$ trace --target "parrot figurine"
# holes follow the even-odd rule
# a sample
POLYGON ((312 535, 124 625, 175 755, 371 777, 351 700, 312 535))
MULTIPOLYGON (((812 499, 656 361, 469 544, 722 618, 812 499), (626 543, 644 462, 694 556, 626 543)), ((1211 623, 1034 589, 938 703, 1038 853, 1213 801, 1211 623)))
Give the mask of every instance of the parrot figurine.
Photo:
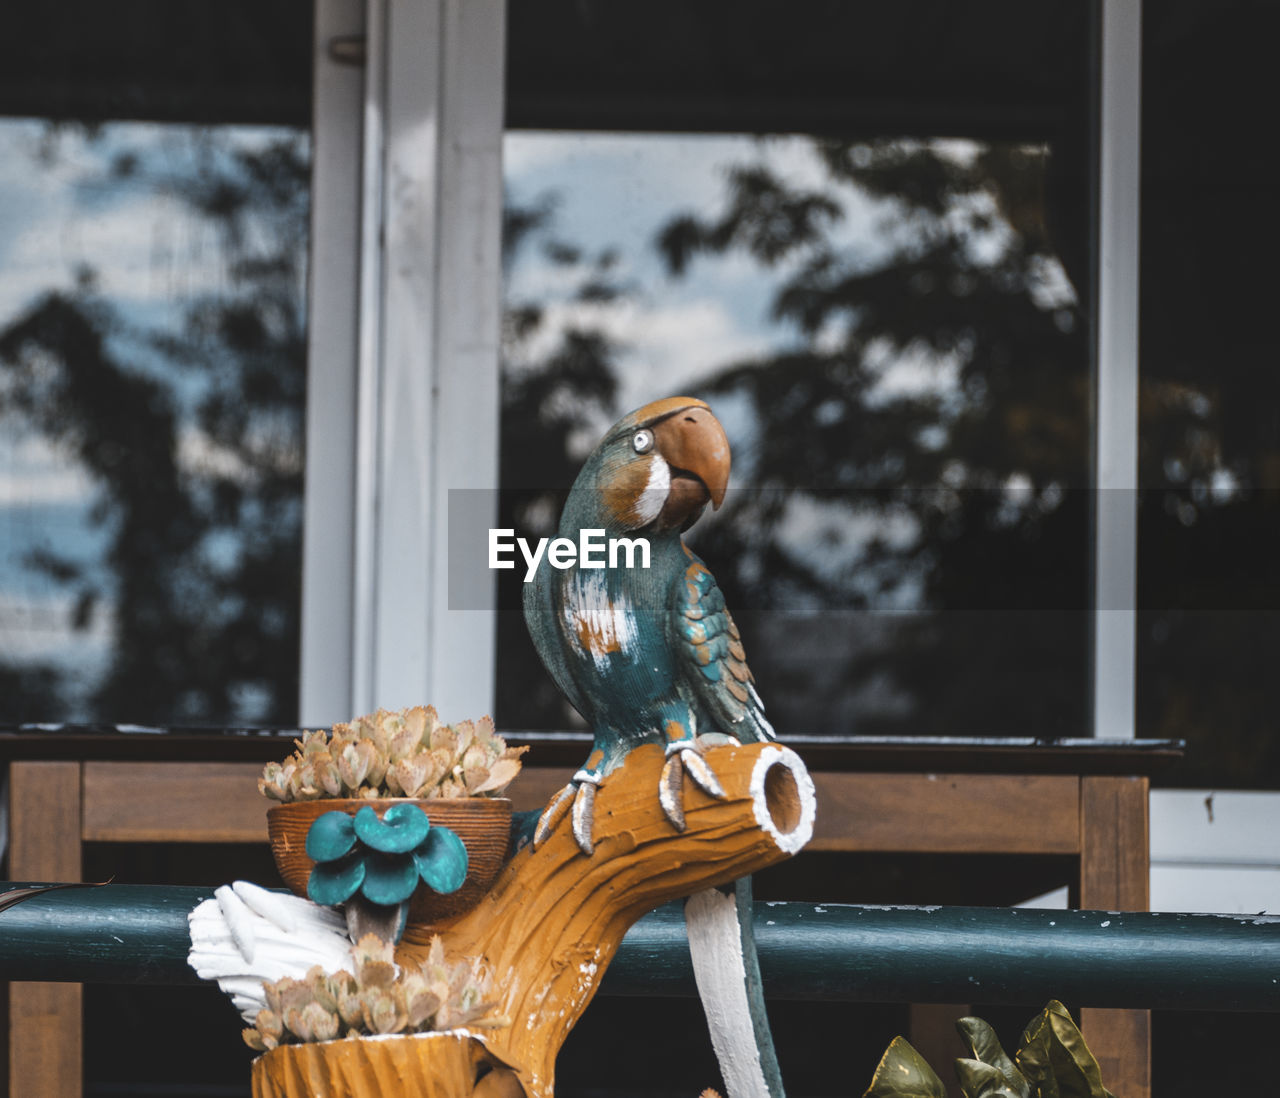
MULTIPOLYGON (((641 744, 658 743, 667 753, 657 796, 667 819, 680 831, 685 827, 682 794, 685 772, 709 795, 723 798, 723 787, 701 753, 708 745, 774 739, 735 625, 712 574, 680 537, 711 506, 719 509, 729 481, 730 453, 725 431, 704 401, 678 396, 650 403, 615 423, 585 461, 562 512, 557 534, 581 545, 584 530, 605 539, 646 539, 649 547, 648 568, 618 554, 584 567, 583 554, 563 568, 544 555, 524 591, 524 614, 535 648, 554 681, 594 732, 589 758, 540 816, 531 838, 536 846, 552 832, 572 805, 572 833, 583 854, 593 854, 594 790, 641 744)), ((768 1023, 753 929, 752 889, 749 876, 725 891, 711 889, 691 896, 684 906, 691 958, 729 1098, 786 1098, 768 1023)))
POLYGON ((701 752, 716 743, 768 740, 775 738, 746 661, 740 636, 712 574, 680 537, 710 505, 717 510, 723 501, 730 473, 730 451, 725 431, 704 401, 675 397, 653 402, 622 418, 606 434, 586 460, 571 490, 559 521, 558 534, 578 544, 582 530, 603 531, 604 540, 645 538, 649 546, 648 567, 641 567, 634 554, 584 568, 582 557, 567 567, 555 567, 545 554, 524 589, 524 613, 536 650, 560 690, 589 724, 595 740, 589 756, 567 787, 552 800, 533 831, 535 845, 550 834, 572 804, 572 833, 583 853, 592 854, 594 789, 641 743, 662 744, 667 756, 657 794, 666 816, 679 831, 685 829, 681 796, 685 772, 710 796, 724 797, 724 791, 701 752))

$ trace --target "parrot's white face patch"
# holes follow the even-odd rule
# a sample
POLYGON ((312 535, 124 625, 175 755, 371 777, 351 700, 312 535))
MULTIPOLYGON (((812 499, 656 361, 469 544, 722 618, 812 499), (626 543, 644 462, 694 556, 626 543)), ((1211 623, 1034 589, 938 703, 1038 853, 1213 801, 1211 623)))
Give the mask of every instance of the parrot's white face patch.
POLYGON ((658 517, 669 495, 671 483, 670 468, 668 464, 661 456, 654 454, 649 463, 647 483, 638 496, 633 507, 633 514, 637 526, 645 526, 658 517))
POLYGON ((629 603, 621 593, 610 598, 603 573, 587 574, 578 571, 565 586, 564 617, 568 633, 591 655, 598 668, 607 669, 611 652, 629 654, 636 642, 636 619, 629 603))

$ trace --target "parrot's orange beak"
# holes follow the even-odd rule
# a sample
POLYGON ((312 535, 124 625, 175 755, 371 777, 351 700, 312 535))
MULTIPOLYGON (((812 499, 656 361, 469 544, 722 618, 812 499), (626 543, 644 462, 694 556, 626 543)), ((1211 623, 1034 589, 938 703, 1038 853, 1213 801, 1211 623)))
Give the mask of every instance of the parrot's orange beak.
POLYGON ((672 491, 676 492, 679 480, 696 480, 704 504, 708 494, 715 510, 719 508, 725 496, 730 476, 730 449, 724 429, 705 403, 688 398, 673 398, 674 409, 652 427, 656 450, 671 467, 672 491))

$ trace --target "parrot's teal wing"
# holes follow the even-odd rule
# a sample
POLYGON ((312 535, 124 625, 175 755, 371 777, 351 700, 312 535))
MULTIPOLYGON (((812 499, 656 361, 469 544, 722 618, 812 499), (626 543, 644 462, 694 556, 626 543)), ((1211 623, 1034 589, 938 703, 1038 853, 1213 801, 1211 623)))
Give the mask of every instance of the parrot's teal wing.
MULTIPOLYGON (((526 583, 523 592, 523 608, 531 639, 542 661, 564 696, 583 717, 591 721, 591 712, 581 691, 570 671, 562 638, 558 631, 559 612, 552 579, 548 569, 540 568, 531 583, 526 583)), ((555 796, 541 813, 521 814, 519 820, 513 820, 512 842, 517 849, 528 839, 537 844, 547 837, 572 800, 574 834, 580 847, 588 854, 593 850, 592 831, 594 790, 600 779, 598 765, 601 754, 597 728, 597 737, 586 767, 578 771, 568 785, 555 796)))
POLYGON ((699 728, 700 734, 713 731, 729 734, 742 741, 774 740, 774 732, 764 713, 764 706, 757 692, 736 625, 726 607, 724 597, 711 572, 693 554, 680 580, 675 584, 673 613, 669 617, 670 640, 681 661, 684 679, 699 707, 712 719, 715 728, 699 728))

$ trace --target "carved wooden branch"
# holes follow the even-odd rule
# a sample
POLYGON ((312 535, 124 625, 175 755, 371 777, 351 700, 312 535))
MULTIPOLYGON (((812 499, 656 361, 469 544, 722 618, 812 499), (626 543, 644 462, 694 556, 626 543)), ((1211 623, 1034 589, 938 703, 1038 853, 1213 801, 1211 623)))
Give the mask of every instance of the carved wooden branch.
POLYGON ((644 913, 663 903, 729 881, 780 861, 801 848, 812 834, 814 808, 813 785, 798 756, 775 743, 711 748, 706 756, 728 795, 715 800, 687 782, 684 794, 686 830, 678 833, 659 808, 658 788, 664 753, 656 746, 639 747, 599 788, 595 802, 595 853, 588 857, 577 848, 566 819, 538 849, 527 847, 511 859, 479 906, 462 916, 429 926, 409 926, 397 954, 409 961, 423 960, 431 935, 440 933, 450 954, 485 957, 501 995, 499 1011, 513 1023, 485 1036, 487 1048, 510 1066, 528 1098, 549 1098, 553 1088, 555 1059, 566 1037, 591 1000, 627 929, 644 913))

